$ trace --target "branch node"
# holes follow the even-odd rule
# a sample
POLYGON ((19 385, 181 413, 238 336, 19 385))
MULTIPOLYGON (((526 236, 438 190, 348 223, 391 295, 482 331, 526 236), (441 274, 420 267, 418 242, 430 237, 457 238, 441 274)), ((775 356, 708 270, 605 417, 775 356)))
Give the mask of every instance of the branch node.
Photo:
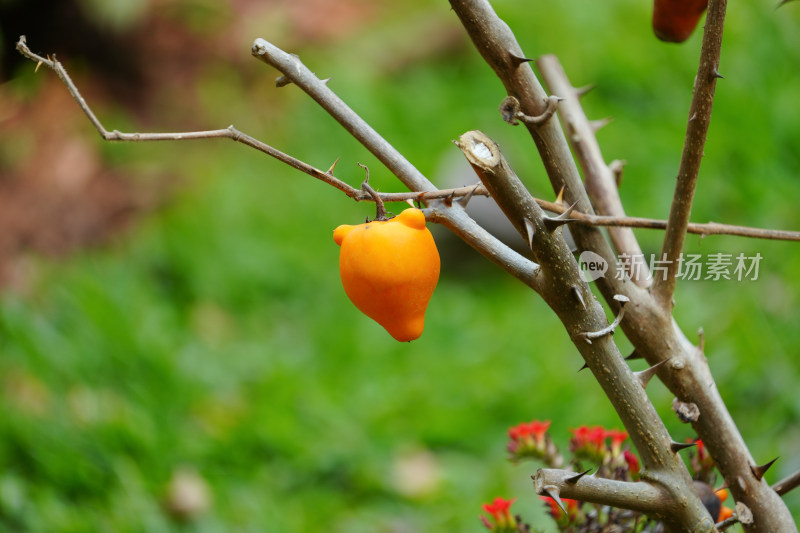
POLYGON ((500 103, 499 110, 504 121, 512 125, 518 125, 518 120, 527 124, 534 125, 542 125, 554 115, 559 103, 562 99, 556 96, 552 95, 546 98, 546 105, 545 110, 539 115, 533 117, 522 112, 519 101, 516 97, 509 95, 500 103))
POLYGON ((699 419, 700 413, 698 406, 694 403, 690 402, 683 402, 675 398, 672 404, 672 408, 681 422, 686 423, 694 423, 699 419))
POLYGON ((613 334, 616 328, 620 323, 624 315, 625 304, 631 300, 628 297, 620 294, 617 294, 612 298, 620 304, 620 309, 618 314, 614 321, 610 325, 595 332, 583 332, 579 333, 588 344, 592 344, 592 340, 608 334, 613 334))

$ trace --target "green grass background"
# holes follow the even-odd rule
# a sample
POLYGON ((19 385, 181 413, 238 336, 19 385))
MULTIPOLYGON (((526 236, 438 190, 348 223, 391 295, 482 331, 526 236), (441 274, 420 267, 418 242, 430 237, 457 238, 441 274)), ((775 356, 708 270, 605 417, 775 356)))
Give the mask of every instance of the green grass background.
MULTIPOLYGON (((554 439, 566 448, 569 428, 588 423, 619 427, 618 419, 589 373, 576 373, 582 362, 555 317, 535 294, 473 253, 443 242, 443 276, 428 310, 425 335, 411 344, 398 344, 350 304, 339 285, 333 227, 362 220, 371 209, 260 154, 225 140, 166 145, 103 145, 105 159, 132 178, 155 167, 185 177, 175 200, 108 246, 79 253, 64 261, 36 260, 37 280, 27 292, 2 295, 0 308, 0 531, 127 532, 314 532, 480 531, 480 504, 498 495, 519 498, 514 509, 548 529, 529 477, 537 465, 512 466, 505 460, 505 428, 526 419, 551 419, 554 439), (174 469, 189 466, 208 482, 213 504, 188 525, 171 520, 160 504, 174 469), (395 481, 407 457, 426 457, 431 484, 407 492, 395 481)), ((629 215, 667 217, 700 42, 699 32, 682 46, 662 44, 651 35, 649 3, 642 0, 566 0, 559 2, 496 2, 496 8, 516 33, 528 57, 555 52, 576 85, 598 84, 583 102, 591 118, 614 116, 614 122, 597 134, 606 158, 627 160, 621 193, 629 215)), ((713 118, 692 220, 800 229, 800 5, 753 0, 730 3, 713 118)), ((536 196, 553 197, 527 132, 504 124, 495 109, 504 95, 501 85, 470 45, 416 62, 399 72, 380 67, 396 46, 410 51, 429 35, 412 31, 424 19, 443 31, 459 24, 446 2, 414 2, 381 11, 386 15, 329 46, 294 49, 320 77, 334 76, 330 86, 432 179, 455 148, 450 141, 471 128, 495 137, 536 196)), ((687 252, 763 255, 758 281, 683 282, 677 290, 675 315, 691 339, 704 327, 709 361, 718 385, 754 456, 761 462, 781 456, 767 477, 771 482, 800 468, 800 314, 800 251, 796 244, 714 236, 688 239, 687 252)), ((355 162, 367 163, 380 190, 401 190, 395 179, 295 87, 272 88, 273 71, 257 63, 245 74, 218 65, 205 72, 198 88, 208 128, 232 124, 322 169, 341 156, 337 174, 356 185, 363 176, 355 162)), ((671 395, 657 383, 647 390, 677 441, 694 435, 670 413, 671 395)), ((119 109, 103 109, 109 128, 138 129, 137 118, 119 109)), ((659 251, 661 232, 639 232, 646 253, 659 251)), ((281 33, 241 35, 243 56, 256 35, 281 43, 281 33)), ((785 498, 800 517, 800 493, 785 498)), ((18 83, 36 90, 28 68, 18 83)))

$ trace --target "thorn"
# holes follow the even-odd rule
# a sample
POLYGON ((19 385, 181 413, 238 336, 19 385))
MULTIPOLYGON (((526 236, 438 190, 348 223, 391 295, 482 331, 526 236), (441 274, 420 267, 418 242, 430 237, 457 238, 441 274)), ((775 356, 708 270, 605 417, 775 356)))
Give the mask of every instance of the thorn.
POLYGON ((624 358, 627 361, 638 359, 642 359, 643 358, 635 349, 631 352, 632 353, 624 358))
POLYGON ((665 359, 654 365, 642 371, 634 373, 642 387, 642 388, 646 388, 649 383, 659 367, 668 361, 670 359, 665 359))
POLYGON ((284 75, 280 75, 282 76, 277 77, 275 81, 275 84, 277 88, 283 87, 292 83, 291 80, 284 75))
POLYGON ((533 222, 529 219, 525 217, 524 222, 528 239, 529 247, 533 250, 533 238, 535 234, 535 227, 533 222))
POLYGON ((717 68, 715 67, 712 72, 712 76, 715 78, 720 79, 724 79, 724 76, 720 74, 717 68))
POLYGON ((337 157, 335 161, 333 162, 329 168, 326 173, 332 175, 336 166, 340 159, 340 157, 337 157))
POLYGON ((574 88, 575 93, 576 97, 580 98, 584 96, 593 90, 596 86, 597 85, 593 83, 581 87, 579 88, 574 88))
POLYGON ((41 60, 39 61, 38 61, 34 72, 37 73, 40 67, 43 63, 41 60))
POLYGON ((760 481, 772 465, 777 461, 779 457, 778 457, 762 465, 755 466, 751 465, 750 468, 756 479, 760 481))
POLYGON ((546 495, 553 499, 566 516, 568 514, 566 509, 560 497, 560 493, 558 487, 551 485, 543 486, 542 490, 546 495))
POLYGON ((698 329, 698 348, 701 353, 704 353, 705 345, 705 339, 704 330, 702 327, 698 329))
POLYGON ((579 372, 583 371, 583 370, 588 368, 588 364, 586 363, 584 363, 578 371, 579 372))
POLYGON ((688 120, 688 122, 690 122, 694 121, 697 117, 697 113, 696 112, 691 115, 691 116, 688 120))
POLYGON ((589 124, 591 128, 594 132, 598 131, 612 122, 613 122, 614 118, 612 117, 606 117, 606 118, 595 120, 590 121, 589 124))
POLYGON ((587 474, 593 470, 593 468, 590 468, 586 470, 564 479, 564 482, 568 484, 573 484, 571 485, 577 484, 580 479, 587 474))
POLYGON ((327 85, 328 83, 332 78, 333 77, 327 77, 329 78, 319 80, 324 84, 327 85))
POLYGON ((508 51, 509 57, 514 67, 517 68, 521 65, 525 63, 535 61, 532 59, 520 56, 510 51, 508 51))
POLYGON ((556 217, 543 217, 543 221, 545 225, 552 232, 559 227, 570 222, 576 221, 578 219, 569 218, 571 214, 574 210, 577 205, 578 201, 576 201, 566 210, 562 213, 556 217))
POLYGON ((452 192, 450 194, 443 199, 443 203, 448 207, 452 207, 454 196, 455 198, 455 194, 456 193, 452 192))
POLYGON ((588 309, 587 308, 582 294, 578 286, 572 286, 571 289, 572 292, 581 305, 584 310, 588 309))
POLYGON ((562 204, 564 203, 563 198, 563 194, 565 189, 565 185, 562 185, 557 195, 556 199, 554 203, 558 204, 562 204))
POLYGON ((465 209, 466 207, 476 191, 480 185, 481 184, 476 184, 472 190, 470 191, 460 199, 458 201, 465 209))
POLYGON ((686 442, 682 443, 674 441, 671 441, 670 448, 673 453, 677 453, 682 450, 685 449, 696 446, 697 442, 696 441, 690 442, 686 442))

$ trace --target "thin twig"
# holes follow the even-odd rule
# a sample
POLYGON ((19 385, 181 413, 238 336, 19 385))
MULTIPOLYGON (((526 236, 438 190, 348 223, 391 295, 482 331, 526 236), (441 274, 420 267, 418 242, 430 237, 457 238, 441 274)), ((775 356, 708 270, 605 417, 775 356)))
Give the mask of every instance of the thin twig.
POLYGON ((285 78, 299 87, 310 96, 376 157, 412 191, 428 191, 437 188, 393 146, 381 136, 328 87, 326 83, 307 68, 297 56, 289 54, 265 40, 258 37, 252 47, 252 55, 279 70, 285 78))
MULTIPOLYGON (((800 232, 795 231, 758 228, 709 222, 710 223, 689 223, 686 229, 688 233, 700 235, 727 235, 770 240, 800 241, 800 232)), ((595 226, 604 226, 662 230, 667 228, 667 221, 663 220, 639 217, 590 215, 577 211, 573 211, 570 216, 575 219, 577 223, 595 226)), ((545 210, 557 213, 564 213, 568 207, 561 204, 536 198, 537 203, 545 210)))
POLYGON ((781 496, 800 486, 800 470, 794 473, 774 484, 772 487, 775 492, 781 496))
POLYGON ((658 304, 665 309, 671 309, 673 295, 679 271, 679 257, 682 252, 708 130, 710 122, 717 79, 720 77, 719 65, 727 0, 710 0, 705 26, 699 63, 680 164, 661 255, 667 263, 666 273, 654 281, 652 292, 658 304))
POLYGON ((28 48, 25 36, 21 36, 16 46, 17 50, 24 56, 53 70, 64 83, 69 93, 77 103, 104 140, 111 141, 145 142, 152 141, 177 141, 218 138, 228 138, 262 152, 290 166, 322 181, 340 190, 352 198, 361 199, 364 193, 358 189, 335 177, 329 172, 322 171, 304 162, 270 146, 255 138, 240 131, 233 126, 222 129, 171 133, 127 133, 116 130, 110 131, 106 129, 91 109, 82 95, 69 76, 66 70, 58 60, 43 57, 34 53, 28 48))

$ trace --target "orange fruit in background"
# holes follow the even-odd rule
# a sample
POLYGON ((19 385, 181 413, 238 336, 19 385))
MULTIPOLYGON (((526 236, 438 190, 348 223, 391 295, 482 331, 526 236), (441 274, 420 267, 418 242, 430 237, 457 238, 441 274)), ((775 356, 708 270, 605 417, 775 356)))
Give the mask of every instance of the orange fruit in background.
POLYGON ((424 213, 415 207, 405 210, 396 217, 383 221, 378 220, 358 225, 343 225, 336 228, 333 234, 334 241, 341 247, 339 264, 341 278, 345 292, 358 309, 381 325, 398 341, 412 341, 423 333, 425 311, 438 281, 440 270, 440 258, 433 238, 426 226, 424 213))
POLYGON ((662 41, 679 43, 684 41, 690 37, 707 7, 708 0, 654 0, 653 22, 653 29, 656 36, 662 41))

